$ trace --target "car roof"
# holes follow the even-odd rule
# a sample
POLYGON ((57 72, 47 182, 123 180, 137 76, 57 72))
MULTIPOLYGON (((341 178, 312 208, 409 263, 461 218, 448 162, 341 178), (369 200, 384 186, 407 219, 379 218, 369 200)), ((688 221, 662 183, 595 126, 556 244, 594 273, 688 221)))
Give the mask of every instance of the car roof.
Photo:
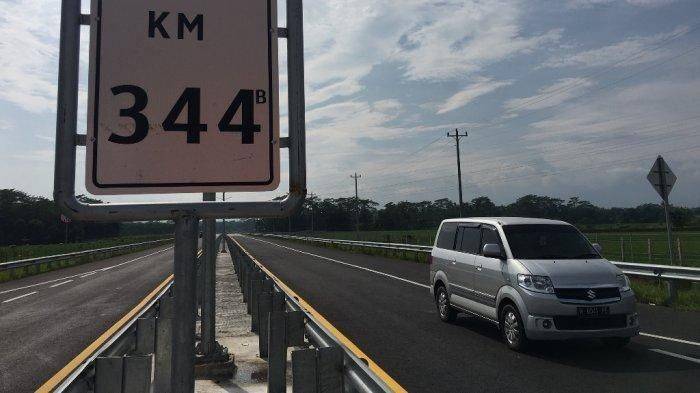
POLYGON ((572 225, 563 221, 537 218, 515 217, 466 217, 462 218, 447 219, 442 222, 455 222, 459 223, 466 222, 473 222, 484 223, 499 226, 508 225, 529 224, 542 225, 544 224, 572 225))

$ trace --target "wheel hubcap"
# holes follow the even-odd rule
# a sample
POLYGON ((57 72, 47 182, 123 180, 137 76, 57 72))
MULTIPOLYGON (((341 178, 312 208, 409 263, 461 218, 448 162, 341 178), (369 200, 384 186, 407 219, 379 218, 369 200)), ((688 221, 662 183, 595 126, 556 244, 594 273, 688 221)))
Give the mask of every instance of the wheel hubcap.
POLYGON ((516 345, 519 341, 520 331, 517 319, 513 311, 508 311, 504 318, 504 332, 507 340, 509 344, 516 345))
POLYGON ((447 304, 447 297, 445 291, 441 292, 440 293, 438 297, 438 305, 440 314, 443 318, 446 314, 448 305, 447 304))

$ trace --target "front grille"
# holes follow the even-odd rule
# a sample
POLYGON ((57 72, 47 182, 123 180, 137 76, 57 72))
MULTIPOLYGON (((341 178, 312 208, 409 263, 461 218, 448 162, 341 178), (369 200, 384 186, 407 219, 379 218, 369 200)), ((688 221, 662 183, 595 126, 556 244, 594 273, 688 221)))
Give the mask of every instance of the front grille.
POLYGON ((603 287, 601 288, 556 288, 555 291, 556 296, 561 299, 576 300, 592 301, 604 299, 619 298, 620 294, 618 287, 603 287), (589 297, 589 290, 595 292, 595 297, 589 297))
POLYGON ((614 314, 609 316, 590 318, 580 318, 577 316, 553 316, 555 327, 559 330, 594 330, 607 329, 622 328, 626 327, 626 314, 614 314))

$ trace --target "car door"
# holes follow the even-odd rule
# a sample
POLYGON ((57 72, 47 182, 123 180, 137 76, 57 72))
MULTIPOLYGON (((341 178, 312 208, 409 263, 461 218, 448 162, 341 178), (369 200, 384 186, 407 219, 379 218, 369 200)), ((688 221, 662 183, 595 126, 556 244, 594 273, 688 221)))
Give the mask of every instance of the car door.
MULTIPOLYGON (((474 259, 478 250, 480 239, 480 233, 479 224, 473 223, 465 223, 458 226, 457 241, 455 245, 455 258, 453 266, 453 274, 454 278, 450 281, 451 285, 451 295, 456 295, 464 299, 469 299, 473 290, 474 278, 474 259)), ((455 299, 455 303, 459 304, 466 308, 463 299, 455 299)))
POLYGON ((493 309, 489 311, 490 316, 495 317, 496 297, 500 289, 504 284, 504 277, 503 273, 504 269, 505 259, 484 257, 483 252, 483 246, 488 243, 498 244, 503 251, 503 245, 498 232, 495 227, 487 224, 482 224, 481 229, 481 241, 479 247, 479 253, 475 256, 474 265, 474 289, 475 300, 483 305, 493 309))

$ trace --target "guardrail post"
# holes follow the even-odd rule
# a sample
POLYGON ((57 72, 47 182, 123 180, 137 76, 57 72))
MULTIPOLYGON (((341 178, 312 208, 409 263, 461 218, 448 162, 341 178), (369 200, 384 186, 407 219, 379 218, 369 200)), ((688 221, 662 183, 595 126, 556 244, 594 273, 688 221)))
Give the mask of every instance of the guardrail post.
POLYGON ((317 393, 317 374, 316 349, 300 349, 292 352, 292 378, 293 382, 292 391, 295 393, 317 393))
POLYGON ((333 346, 313 349, 308 349, 296 350, 292 352, 293 391, 307 393, 339 393, 343 392, 344 383, 343 374, 343 351, 340 347, 333 346))
POLYGON ((251 314, 251 332, 255 333, 259 333, 260 319, 261 314, 258 306, 258 302, 261 294, 263 290, 263 277, 264 277, 261 273, 257 273, 251 283, 251 300, 250 304, 251 314))
POLYGON ((152 355, 140 355, 124 357, 123 386, 123 392, 134 393, 149 393, 151 389, 151 377, 152 355))
POLYGON ((174 294, 174 314, 172 332, 172 368, 170 393, 194 393, 195 329, 196 299, 195 291, 196 283, 195 261, 197 252, 198 219, 192 215, 182 215, 175 220, 175 250, 174 271, 175 275, 174 294))
POLYGON ((155 352, 155 336, 156 322, 154 318, 138 318, 136 326, 136 354, 145 355, 151 354, 155 352))
POLYGON ((339 347, 334 346, 332 347, 322 347, 317 349, 318 391, 324 393, 341 393, 343 390, 343 350, 339 347))
POLYGON ((97 357, 95 360, 95 393, 122 393, 123 365, 123 357, 97 357))
POLYGON ((158 316, 156 320, 156 341, 155 354, 154 377, 154 392, 165 392, 169 391, 171 380, 172 340, 172 332, 173 298, 166 294, 159 300, 159 307, 158 316))
POLYGON ((301 346, 305 345, 304 313, 301 311, 290 311, 285 313, 287 321, 286 322, 286 329, 287 347, 301 346))
POLYGON ((273 393, 286 392, 286 359, 287 355, 286 338, 286 319, 283 311, 274 311, 269 314, 269 331, 268 336, 269 341, 268 348, 269 352, 268 359, 268 392, 273 393))
POLYGON ((267 359, 269 354, 268 348, 269 320, 269 315, 272 310, 272 291, 264 291, 260 293, 258 301, 258 315, 260 323, 259 329, 259 356, 263 359, 267 359))

